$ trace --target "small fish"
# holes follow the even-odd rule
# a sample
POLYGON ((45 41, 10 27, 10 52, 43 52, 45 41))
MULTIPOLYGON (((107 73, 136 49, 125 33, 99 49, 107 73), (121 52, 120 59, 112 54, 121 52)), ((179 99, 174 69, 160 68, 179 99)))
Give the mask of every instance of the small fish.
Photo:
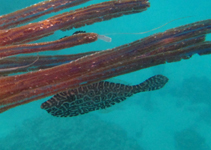
POLYGON ((162 75, 155 75, 142 83, 132 86, 116 83, 106 81, 102 81, 88 85, 73 89, 57 94, 54 96, 49 100, 45 102, 41 105, 41 108, 46 110, 49 113, 54 116, 61 117, 71 117, 91 112, 97 110, 106 108, 121 102, 134 94, 141 92, 156 90, 160 89, 161 88, 168 82, 168 78, 162 75))
POLYGON ((68 37, 67 35, 61 38, 60 39, 60 40, 65 38, 68 37))
MULTIPOLYGON (((82 33, 86 33, 86 31, 77 31, 72 34, 73 35, 74 35, 82 33)), ((61 38, 59 39, 62 39, 68 37, 67 35, 61 38)))
POLYGON ((77 31, 73 33, 73 35, 82 33, 86 33, 86 31, 77 31))

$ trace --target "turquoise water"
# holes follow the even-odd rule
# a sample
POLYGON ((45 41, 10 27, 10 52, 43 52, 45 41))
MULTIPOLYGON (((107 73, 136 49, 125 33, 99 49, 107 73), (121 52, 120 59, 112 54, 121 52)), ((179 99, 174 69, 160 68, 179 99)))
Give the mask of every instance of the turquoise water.
MULTIPOLYGON (((57 118, 50 115, 40 108, 41 103, 50 98, 50 97, 15 108, 0 114, 0 150, 6 149, 9 150, 21 150, 25 149, 30 150, 39 149, 53 150, 51 149, 60 150, 141 150, 211 150, 211 107, 210 94, 211 78, 210 55, 204 56, 199 56, 195 55, 191 59, 169 64, 162 65, 138 71, 128 74, 116 77, 114 81, 125 83, 134 84, 140 83, 151 76, 158 74, 163 74, 169 78, 169 82, 163 89, 156 91, 136 94, 125 101, 103 111, 97 111, 81 116, 69 118, 57 118)), ((66 35, 69 35, 78 30, 84 30, 88 32, 95 32, 99 34, 118 33, 126 32, 130 33, 147 31, 162 25, 172 20, 182 17, 191 16, 191 17, 175 21, 155 31, 139 35, 111 35, 112 42, 108 43, 98 40, 97 42, 55 52, 49 52, 43 54, 64 54, 77 53, 95 50, 102 50, 112 48, 165 30, 189 23, 210 18, 210 13, 211 1, 181 0, 150 0, 151 6, 147 11, 137 14, 125 16, 111 20, 72 30, 66 32, 58 31, 51 36, 38 41, 45 41, 58 39, 66 35)), ((41 0, 31 0, 25 1, 13 0, 1 1, 0 15, 8 13, 25 7, 38 2, 41 0)), ((94 0, 71 9, 74 9, 100 2, 107 0, 94 0)), ((41 20, 53 15, 70 10, 69 8, 58 13, 51 14, 36 20, 41 20)), ((211 40, 211 36, 207 36, 207 40, 211 40)))

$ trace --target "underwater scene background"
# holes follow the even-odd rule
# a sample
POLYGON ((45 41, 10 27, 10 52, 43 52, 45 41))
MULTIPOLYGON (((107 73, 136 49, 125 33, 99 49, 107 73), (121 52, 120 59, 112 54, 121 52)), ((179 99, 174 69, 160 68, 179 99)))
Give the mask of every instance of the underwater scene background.
MULTIPOLYGON (((211 103, 210 96, 211 76, 210 55, 202 56, 194 55, 191 59, 169 64, 161 65, 141 70, 113 78, 109 80, 115 82, 132 85, 137 84, 154 75, 161 74, 168 77, 169 81, 165 87, 157 91, 136 94, 125 101, 112 107, 75 117, 67 118, 59 118, 51 116, 40 108, 41 103, 49 99, 50 97, 24 105, 15 108, 0 114, 0 150, 38 150, 42 149, 49 150, 61 150, 65 149, 76 150, 153 150, 211 150, 211 103)), ((66 35, 70 35, 79 30, 97 33, 101 35, 107 35, 112 38, 112 43, 107 43, 100 40, 96 42, 58 51, 48 52, 43 52, 38 54, 72 54, 97 50, 103 50, 116 47, 165 30, 201 20, 210 19, 210 13, 211 1, 205 0, 200 1, 192 0, 161 0, 150 0, 150 7, 145 12, 125 16, 64 32, 58 31, 54 34, 37 41, 36 42, 56 40, 66 35), (170 21, 182 17, 186 18, 174 21, 159 29, 143 34, 120 34, 123 33, 135 33, 144 32, 160 26, 170 21), (110 33, 116 33, 115 35, 110 33)), ((6 14, 28 6, 35 3, 40 2, 40 0, 31 0, 25 1, 11 0, 1 1, 0 15, 6 14)), ((34 22, 45 19, 51 16, 93 4, 102 2, 107 0, 92 0, 90 2, 36 19, 34 22)), ((209 34, 206 39, 211 41, 211 37, 209 34)))

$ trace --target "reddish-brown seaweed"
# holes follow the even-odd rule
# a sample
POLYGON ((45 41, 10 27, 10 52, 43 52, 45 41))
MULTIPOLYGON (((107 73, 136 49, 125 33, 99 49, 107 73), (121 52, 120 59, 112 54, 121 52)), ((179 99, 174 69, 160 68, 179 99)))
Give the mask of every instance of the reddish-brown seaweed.
POLYGON ((19 54, 32 53, 44 51, 53 50, 58 50, 66 48, 71 47, 78 45, 84 44, 96 41, 98 39, 98 35, 95 33, 79 33, 81 34, 76 34, 71 36, 65 37, 61 39, 55 41, 49 42, 40 43, 26 44, 15 45, 5 46, 0 47, 0 58, 10 56, 19 54))
POLYGON ((36 60, 39 56, 39 60, 37 61, 32 65, 28 67, 23 68, 10 71, 2 72, 0 71, 0 76, 5 76, 14 73, 24 72, 33 71, 37 71, 41 69, 45 69, 49 68, 63 64, 68 63, 81 57, 95 53, 97 51, 90 51, 92 52, 78 53, 80 54, 62 55, 47 55, 35 56, 37 55, 29 56, 10 57, 6 59, 2 59, 0 65, 0 70, 7 68, 13 68, 23 66, 25 66, 32 63, 32 61, 36 60))
POLYGON ((30 6, 25 8, 6 15, 0 16, 0 30, 5 29, 7 29, 11 27, 17 26, 17 25, 25 23, 52 12, 56 12, 66 8, 75 6, 86 2, 90 0, 47 0, 30 6))
MULTIPOLYGON (((33 101, 51 95, 73 88, 76 88, 106 79, 112 77, 141 69, 169 62, 179 61, 182 59, 188 59, 194 54, 202 55, 211 53, 211 42, 205 42, 205 35, 211 32, 211 20, 205 20, 168 30, 128 44, 109 50, 86 54, 80 54, 80 56, 73 58, 66 58, 64 62, 60 59, 56 65, 49 56, 45 56, 48 60, 48 64, 44 65, 46 69, 35 72, 31 72, 24 74, 0 78, 0 112, 3 112, 13 107, 33 101), (65 64, 59 65, 62 63, 67 63, 65 64)), ((128 14, 137 13, 146 10, 149 5, 147 0, 116 0, 89 6, 85 8, 55 16, 43 21, 33 23, 20 27, 2 30, 0 30, 0 46, 15 45, 9 48, 19 47, 23 48, 29 45, 14 46, 17 44, 21 44, 36 40, 48 35, 52 34, 57 30, 65 30, 95 23, 128 14)), ((34 70, 41 69, 40 62, 35 62, 31 69, 35 66, 34 70)), ((10 65, 15 61, 10 61, 2 60, 2 66, 10 65)), ((13 55, 18 53, 3 50, 8 54, 3 57, 13 55)), ((49 47, 43 50, 54 50, 53 41, 49 47)), ((18 17, 19 23, 11 24, 12 26, 24 22, 18 17)), ((97 39, 97 34, 92 33, 94 37, 91 41, 97 39)), ((20 64, 25 61, 20 56, 21 60, 17 61, 20 64)), ((43 46, 41 43, 36 45, 38 49, 43 46)), ((87 38, 81 44, 90 42, 87 38)), ((40 61, 44 61, 44 56, 40 56, 40 61)), ((65 48, 66 44, 64 44, 59 48, 65 48)), ((29 20, 33 17, 29 14, 29 20)), ((33 48, 29 51, 35 51, 33 48)), ((20 70, 24 71, 25 67, 20 70)), ((58 42, 55 46, 59 46, 58 42)), ((39 17, 39 12, 36 13, 39 17)), ((27 64, 30 64, 29 59, 27 64)), ((83 2, 79 0, 78 3, 83 2)), ((64 40, 55 41, 60 42, 64 40)), ((82 34, 77 36, 82 36, 82 34)), ((16 72, 17 70, 11 72, 16 72)))
POLYGON ((156 34, 140 40, 109 50, 102 51, 89 55, 83 57, 69 63, 55 67, 36 72, 13 76, 0 79, 1 84, 0 87, 2 89, 0 92, 0 104, 1 106, 0 111, 2 112, 10 108, 26 103, 54 94, 64 91, 70 88, 75 88, 112 77, 130 72, 168 62, 173 62, 189 58, 194 54, 209 54, 211 50, 211 44, 203 41, 205 40, 205 34, 211 32, 211 20, 206 20, 183 26, 165 31, 165 32, 156 34))
POLYGON ((106 20, 107 20, 125 15, 142 12, 142 11, 146 10, 149 5, 148 0, 123 0, 119 1, 115 0, 116 1, 110 1, 97 4, 89 6, 85 8, 80 9, 70 12, 61 14, 47 19, 43 21, 38 22, 29 24, 21 27, 13 28, 4 30, 0 30, 0 46, 25 43, 36 40, 54 33, 57 30, 65 30, 79 27, 92 24, 96 22, 100 22, 106 20))

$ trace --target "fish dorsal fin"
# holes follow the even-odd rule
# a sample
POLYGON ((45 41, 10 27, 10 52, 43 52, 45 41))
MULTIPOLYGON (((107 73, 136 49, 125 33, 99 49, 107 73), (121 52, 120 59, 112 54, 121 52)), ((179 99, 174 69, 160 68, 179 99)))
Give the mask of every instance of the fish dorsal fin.
POLYGON ((132 86, 133 88, 133 89, 132 93, 134 94, 140 92, 151 91, 160 89, 168 82, 168 78, 162 75, 156 75, 154 76, 153 76, 141 83, 137 85, 132 86))

